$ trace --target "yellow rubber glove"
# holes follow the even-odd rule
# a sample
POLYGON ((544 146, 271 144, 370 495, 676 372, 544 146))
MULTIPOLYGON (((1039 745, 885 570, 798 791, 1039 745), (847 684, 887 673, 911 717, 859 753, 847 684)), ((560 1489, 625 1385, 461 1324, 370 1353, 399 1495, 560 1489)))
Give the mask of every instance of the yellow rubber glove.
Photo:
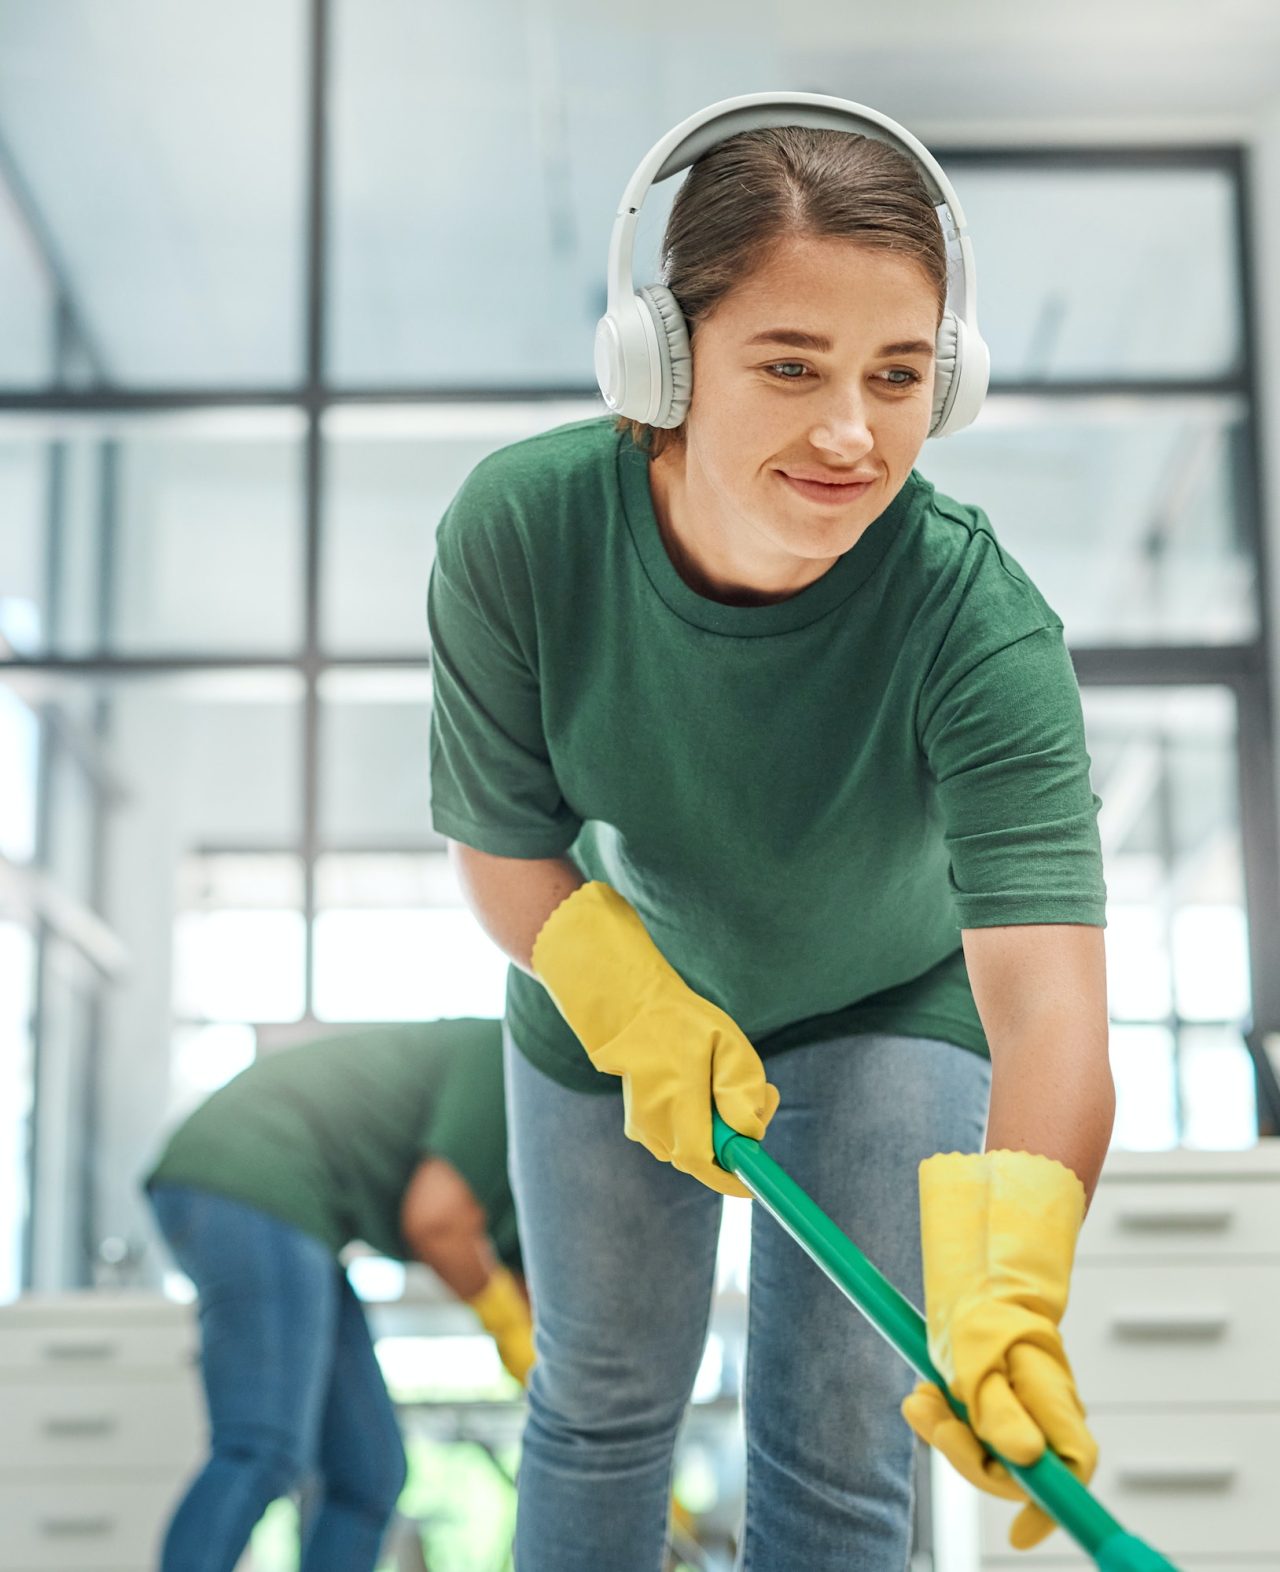
POLYGON ((712 1099, 728 1125, 759 1141, 778 1104, 778 1090, 767 1082, 762 1061, 744 1034, 726 1013, 688 987, 658 950, 633 907, 610 886, 594 880, 576 889, 551 913, 535 940, 531 965, 598 1069, 622 1077, 625 1135, 722 1194, 749 1196, 741 1181, 715 1165, 712 1143, 712 1099))
POLYGON ((532 1320, 529 1307, 511 1271, 504 1266, 498 1266, 480 1292, 466 1301, 494 1340, 504 1366, 523 1385, 527 1383, 528 1374, 535 1361, 532 1320))
MULTIPOLYGON (((936 1385, 921 1383, 902 1405, 903 1415, 925 1442, 938 1447, 962 1476, 992 1494, 1025 1501, 1026 1495, 1004 1468, 986 1456, 973 1438, 975 1434, 1013 1462, 1025 1467, 1040 1458, 1047 1441, 1077 1477, 1087 1483, 1096 1467, 1097 1446, 1088 1428, 1058 1327, 1066 1306, 1075 1247, 1085 1208, 1085 1190, 1077 1175, 1055 1160, 1025 1152, 1000 1150, 979 1155, 952 1153, 933 1156, 920 1165, 919 1178, 926 1314, 930 1356, 955 1397, 967 1406, 972 1433, 954 1417, 936 1385)), ((1010 1541, 1015 1549, 1029 1549, 1047 1536, 1056 1524, 1030 1503, 1011 1525, 1010 1541)))
POLYGON ((673 1489, 670 1499, 670 1507, 669 1518, 672 1531, 696 1542, 696 1518, 683 1504, 673 1489))

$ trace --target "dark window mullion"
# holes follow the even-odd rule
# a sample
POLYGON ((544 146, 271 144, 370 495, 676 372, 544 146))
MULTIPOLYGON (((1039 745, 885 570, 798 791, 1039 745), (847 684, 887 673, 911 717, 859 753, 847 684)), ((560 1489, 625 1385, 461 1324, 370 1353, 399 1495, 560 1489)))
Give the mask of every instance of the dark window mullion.
POLYGON ((321 670, 320 593, 322 509, 322 421, 324 408, 326 289, 326 207, 328 176, 327 118, 330 12, 329 0, 310 0, 307 136, 304 327, 305 335, 305 390, 306 428, 304 462, 305 593, 304 664, 305 680, 302 776, 303 799, 301 836, 304 876, 304 1016, 314 1017, 314 936, 316 912, 316 862, 319 839, 319 742, 320 712, 318 688, 321 670))

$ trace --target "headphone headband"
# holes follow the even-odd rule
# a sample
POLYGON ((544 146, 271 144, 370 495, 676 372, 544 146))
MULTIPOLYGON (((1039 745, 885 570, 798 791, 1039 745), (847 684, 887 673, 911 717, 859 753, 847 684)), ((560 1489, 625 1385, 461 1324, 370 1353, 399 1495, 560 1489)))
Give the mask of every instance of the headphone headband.
POLYGON ((890 118, 866 106, 826 95, 755 93, 723 100, 691 115, 665 135, 643 158, 626 185, 615 217, 607 271, 608 309, 612 312, 635 293, 631 262, 640 208, 651 187, 684 170, 710 148, 744 131, 794 125, 849 132, 852 128, 894 147, 912 160, 920 170, 935 206, 945 206, 951 223, 943 234, 957 245, 961 264, 961 297, 957 314, 976 333, 976 270, 964 214, 953 187, 933 155, 916 137, 890 118))

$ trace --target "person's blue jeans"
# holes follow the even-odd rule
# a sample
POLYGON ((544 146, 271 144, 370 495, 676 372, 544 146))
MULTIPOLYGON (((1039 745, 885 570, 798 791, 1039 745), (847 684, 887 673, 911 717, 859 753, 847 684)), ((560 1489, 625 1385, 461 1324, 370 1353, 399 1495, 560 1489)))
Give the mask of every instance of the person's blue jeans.
MULTIPOLYGON (((569 1090, 531 1066, 506 1034, 506 1077, 511 1174, 536 1323, 536 1354, 520 1465, 515 1572, 657 1572, 662 1563, 674 1444, 703 1352, 712 1291, 722 1198, 624 1137, 621 1099, 569 1090)), ((904 1572, 909 1552, 914 1447, 898 1406, 916 1379, 908 1368, 762 1207, 754 1208, 745 1378, 746 1502, 739 1565, 746 1572, 904 1572)), ((941 1041, 865 1034, 786 1051, 767 1063, 782 1100, 766 1134, 765 1148, 915 1304, 923 1303, 917 1166, 939 1150, 976 1151, 983 1141, 991 1068, 982 1058, 941 1041)))
POLYGON ((148 1193, 169 1249, 198 1292, 202 1372, 209 1411, 211 1454, 175 1511, 164 1541, 161 1572, 232 1572, 266 1506, 307 1479, 317 1478, 319 1503, 306 1528, 301 1572, 369 1572, 376 1564, 380 1543, 405 1480, 405 1459, 396 1417, 377 1363, 363 1311, 339 1263, 320 1240, 251 1206, 193 1187, 157 1183, 148 1193))

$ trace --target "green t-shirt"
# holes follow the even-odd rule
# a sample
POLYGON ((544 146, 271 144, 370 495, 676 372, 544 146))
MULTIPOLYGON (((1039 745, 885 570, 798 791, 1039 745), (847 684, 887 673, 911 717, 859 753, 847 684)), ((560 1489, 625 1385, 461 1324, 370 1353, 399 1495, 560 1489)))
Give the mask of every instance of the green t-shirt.
POLYGON ((336 1253, 354 1238, 397 1260, 411 1257, 400 1231, 400 1203, 414 1169, 425 1156, 440 1156, 460 1172, 486 1213, 488 1232, 501 1259, 518 1270, 520 1257, 513 1200, 509 1186, 500 1022, 494 1020, 454 1019, 368 1028, 291 1046, 259 1059, 208 1098, 177 1128, 146 1180, 197 1186, 257 1207, 323 1240, 336 1253))
MULTIPOLYGON (((791 598, 765 606, 728 606, 700 595, 680 578, 659 535, 644 454, 608 415, 563 426, 500 449, 474 467, 443 515, 427 602, 433 643, 432 818, 442 835, 491 854, 533 858, 568 855, 586 877, 606 881, 631 901, 658 947, 691 987, 727 1011, 762 1052, 872 1029, 933 1037, 987 1053, 960 946, 960 929, 1013 924, 1104 924, 1105 891, 1078 689, 1058 619, 976 509, 953 502, 914 471, 886 510, 821 578, 791 598)), ((515 1040, 530 1060, 567 1086, 613 1091, 620 1082, 596 1071, 540 983, 511 967, 506 1006, 515 1040)))

